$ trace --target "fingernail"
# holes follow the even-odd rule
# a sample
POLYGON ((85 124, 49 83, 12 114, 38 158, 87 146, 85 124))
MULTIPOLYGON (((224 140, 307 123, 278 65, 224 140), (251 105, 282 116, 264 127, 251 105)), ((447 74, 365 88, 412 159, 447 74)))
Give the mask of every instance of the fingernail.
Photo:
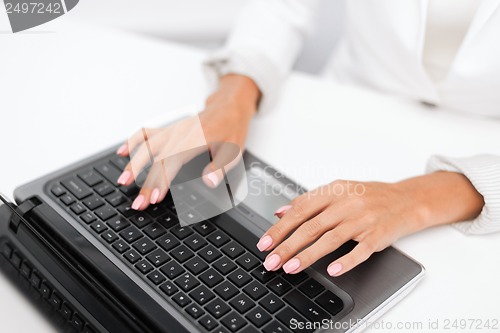
POLYGON ((117 181, 117 183, 121 185, 125 185, 130 178, 132 174, 131 173, 131 172, 127 170, 128 171, 124 171, 120 176, 117 181))
POLYGON ((261 238, 257 244, 257 247, 261 252, 264 251, 269 248, 272 244, 272 240, 271 236, 267 235, 262 238, 261 238))
POLYGON ((297 270, 300 266, 300 260, 297 258, 293 258, 283 265, 283 269, 287 274, 292 273, 297 270))
POLYGON ((116 153, 119 155, 122 155, 126 153, 127 151, 127 146, 128 145, 124 144, 122 145, 118 148, 116 153))
POLYGON ((215 187, 218 185, 219 181, 219 179, 215 172, 213 172, 206 175, 207 180, 209 180, 211 184, 215 187))
POLYGON ((132 209, 137 210, 140 208, 143 203, 144 203, 145 199, 144 195, 139 195, 134 201, 131 207, 132 209))
POLYGON ((150 199, 150 203, 155 205, 158 200, 160 193, 159 189, 155 188, 152 193, 150 199))
POLYGON ((336 263, 331 265, 330 265, 327 270, 328 274, 331 276, 336 276, 342 269, 342 265, 340 263, 336 263))
POLYGON ((287 211, 293 206, 290 205, 287 205, 283 206, 279 208, 275 211, 274 215, 279 216, 283 214, 287 211))
POLYGON ((278 254, 274 254, 267 258, 263 264, 266 269, 266 270, 270 271, 276 269, 280 263, 281 261, 281 259, 279 255, 278 254))

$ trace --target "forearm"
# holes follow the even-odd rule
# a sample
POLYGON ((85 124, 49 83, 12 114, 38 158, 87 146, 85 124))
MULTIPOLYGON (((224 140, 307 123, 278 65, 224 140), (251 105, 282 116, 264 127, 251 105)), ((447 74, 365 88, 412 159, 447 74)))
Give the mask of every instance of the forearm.
POLYGON ((474 219, 480 214, 484 204, 484 198, 464 175, 456 172, 447 172, 441 171, 409 179, 396 184, 402 191, 406 195, 410 196, 409 200, 413 203, 415 209, 414 214, 415 218, 414 231, 421 230, 433 226, 474 219))

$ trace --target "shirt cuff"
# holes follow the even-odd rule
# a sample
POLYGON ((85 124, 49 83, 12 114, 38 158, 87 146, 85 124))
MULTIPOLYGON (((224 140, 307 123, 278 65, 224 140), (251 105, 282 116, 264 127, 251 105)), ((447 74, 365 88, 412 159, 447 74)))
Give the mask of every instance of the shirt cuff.
POLYGON ((264 113, 275 105, 279 95, 282 79, 274 65, 265 57, 249 49, 244 49, 240 50, 225 50, 219 51, 211 55, 204 61, 203 66, 204 72, 208 82, 211 93, 216 90, 221 77, 228 74, 238 74, 246 76, 252 79, 258 87, 262 96, 258 107, 259 113, 264 113))
POLYGON ((471 234, 486 234, 500 231, 500 156, 484 154, 465 158, 451 158, 443 156, 433 156, 428 160, 426 171, 429 173, 437 171, 445 171, 461 173, 467 177, 476 189, 484 198, 485 204, 479 216, 473 220, 455 223, 452 225, 464 233, 471 234))

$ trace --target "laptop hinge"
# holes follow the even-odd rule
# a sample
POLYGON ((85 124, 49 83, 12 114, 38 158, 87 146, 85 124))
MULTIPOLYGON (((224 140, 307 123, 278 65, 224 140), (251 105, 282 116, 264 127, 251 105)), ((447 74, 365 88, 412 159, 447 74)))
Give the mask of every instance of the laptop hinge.
MULTIPOLYGON (((21 216, 25 216, 25 214, 29 213, 32 209, 38 206, 42 203, 38 198, 34 197, 27 200, 26 200, 16 207, 16 212, 21 216)), ((20 218, 17 214, 13 214, 9 225, 10 229, 16 233, 17 233, 19 225, 22 223, 20 218)))

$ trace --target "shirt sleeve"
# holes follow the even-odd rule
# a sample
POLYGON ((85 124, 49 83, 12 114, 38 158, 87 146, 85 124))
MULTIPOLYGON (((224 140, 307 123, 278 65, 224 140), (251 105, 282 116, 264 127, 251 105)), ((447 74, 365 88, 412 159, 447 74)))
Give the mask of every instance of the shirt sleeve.
POLYGON ((427 166, 427 172, 444 171, 463 173, 471 182, 476 189, 484 198, 485 204, 479 216, 473 220, 454 223, 455 227, 465 233, 470 234, 486 234, 500 231, 500 156, 490 155, 485 155, 487 154, 464 158, 450 158, 442 156, 432 156, 429 160, 427 166))
POLYGON ((224 75, 232 73, 248 76, 256 83, 262 93, 262 97, 259 108, 260 112, 270 108, 278 97, 281 84, 289 72, 301 49, 305 36, 314 29, 314 17, 319 0, 255 0, 243 10, 224 47, 208 57, 204 63, 204 70, 212 91, 217 87, 219 78, 224 75))

